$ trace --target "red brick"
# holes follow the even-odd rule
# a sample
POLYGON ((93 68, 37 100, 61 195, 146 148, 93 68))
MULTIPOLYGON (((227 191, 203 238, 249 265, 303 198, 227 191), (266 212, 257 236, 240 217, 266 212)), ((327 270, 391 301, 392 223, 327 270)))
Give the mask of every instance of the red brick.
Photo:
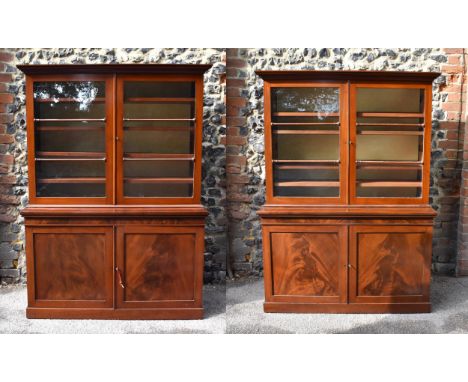
POLYGON ((230 165, 231 164, 242 166, 244 166, 247 162, 247 160, 245 156, 241 156, 227 155, 226 158, 226 164, 230 165))
POLYGON ((12 164, 14 163, 14 159, 13 155, 7 154, 0 154, 0 163, 7 164, 12 164))
POLYGON ((0 82, 8 83, 12 81, 12 76, 11 74, 1 73, 0 74, 0 82))
POLYGON ((248 184, 249 182, 249 176, 247 175, 229 175, 228 178, 228 183, 244 184, 248 184))
POLYGON ((240 87, 238 87, 228 86, 226 92, 227 97, 238 97, 240 96, 242 92, 242 88, 240 87))
POLYGON ((13 143, 14 141, 14 137, 12 135, 6 134, 0 134, 0 143, 13 143))
POLYGON ((14 98, 12 94, 5 93, 1 93, 0 96, 0 103, 2 103, 9 104, 13 102, 14 98))
POLYGON ((1 51, 0 52, 0 61, 7 62, 11 62, 14 58, 14 57, 13 53, 7 52, 3 50, 1 51))
POLYGON ((227 97, 227 101, 226 101, 228 106, 238 106, 245 107, 247 103, 247 101, 245 98, 241 97, 227 97))
POLYGON ((233 116, 229 116, 228 114, 227 119, 227 123, 228 127, 241 126, 245 125, 246 121, 246 119, 245 117, 233 116))
POLYGON ((228 67, 237 68, 242 68, 246 67, 246 62, 244 59, 234 58, 228 57, 227 61, 227 65, 228 67))
POLYGON ((458 141, 450 140, 442 140, 438 142, 438 147, 444 149, 452 149, 457 150, 458 148, 458 141))
POLYGON ((9 86, 5 83, 0 83, 0 92, 6 92, 8 87, 9 86))
POLYGON ((15 205, 19 204, 20 201, 18 196, 12 195, 8 195, 0 194, 0 204, 10 204, 15 205))
POLYGON ((240 49, 238 48, 228 48, 227 51, 227 59, 228 61, 230 57, 238 57, 240 53, 240 49))
POLYGON ((460 65, 461 63, 461 55, 455 54, 448 56, 448 64, 460 65))
POLYGON ((464 71, 464 70, 463 66, 459 65, 442 65, 441 67, 441 71, 444 73, 463 73, 464 71))
POLYGON ((464 50, 462 49, 464 48, 444 48, 444 52, 448 54, 462 54, 464 50))
POLYGON ((246 137, 238 136, 227 136, 227 145, 244 145, 248 142, 247 141, 246 137))
POLYGON ((228 201, 239 202, 251 203, 251 196, 247 194, 242 194, 235 193, 231 194, 227 194, 227 196, 226 196, 228 201))
POLYGON ((446 102, 442 104, 442 109, 446 111, 460 111, 460 103, 458 102, 446 102))
POLYGON ((3 113, 5 114, 0 114, 0 124, 3 123, 11 123, 13 120, 13 115, 11 114, 7 114, 3 113))
POLYGON ((5 222, 10 223, 15 221, 16 219, 16 217, 12 215, 6 214, 0 214, 0 220, 1 222, 5 222))
POLYGON ((1 176, 0 177, 0 183, 3 184, 16 184, 16 176, 14 175, 3 175, 1 176))

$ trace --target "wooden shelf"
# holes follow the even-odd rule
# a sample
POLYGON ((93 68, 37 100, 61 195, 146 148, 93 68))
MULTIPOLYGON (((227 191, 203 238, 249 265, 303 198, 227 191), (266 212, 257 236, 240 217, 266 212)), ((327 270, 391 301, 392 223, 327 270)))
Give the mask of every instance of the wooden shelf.
POLYGON ((321 112, 276 112, 271 114, 273 115, 271 116, 282 117, 295 117, 293 116, 302 117, 336 117, 340 115, 339 113, 335 112, 331 113, 321 112))
POLYGON ((356 126, 374 126, 393 127, 423 127, 426 125, 423 123, 356 123, 356 126))
POLYGON ((169 122, 173 121, 186 122, 195 122, 196 118, 161 118, 123 118, 123 121, 134 122, 145 122, 149 121, 162 122, 169 122))
POLYGON ((339 126, 341 122, 271 122, 272 127, 273 126, 329 126, 339 126))
POLYGON ((329 163, 338 164, 341 162, 338 160, 291 160, 279 159, 275 159, 271 162, 276 163, 329 163))
POLYGON ((406 135, 421 136, 425 133, 421 131, 400 131, 394 130, 396 131, 388 131, 368 130, 364 130, 366 131, 362 131, 358 132, 358 135, 406 135))
POLYGON ((387 112, 358 112, 356 116, 364 118, 371 117, 377 117, 375 118, 381 117, 406 118, 424 118, 424 113, 407 113, 387 112))
POLYGON ((71 118, 67 119, 50 119, 38 118, 34 118, 34 121, 37 122, 105 122, 106 120, 106 118, 99 118, 81 119, 79 118, 75 119, 71 118))
POLYGON ((142 153, 125 153, 123 159, 124 160, 173 160, 190 161, 194 161, 194 154, 164 154, 142 153))
POLYGON ((100 158, 105 157, 105 153, 103 152, 54 152, 38 151, 37 150, 36 155, 38 158, 43 157, 79 157, 96 158, 100 158))
MULTIPOLYGON (((82 103, 83 101, 84 100, 79 100, 75 98, 38 98, 33 100, 35 101, 33 102, 42 103, 74 103, 74 102, 78 103, 82 103)), ((103 97, 97 97, 90 102, 93 103, 100 103, 105 102, 105 98, 103 97)))
POLYGON ((101 177, 84 177, 80 178, 39 178, 35 181, 40 184, 52 184, 73 183, 93 183, 100 184, 105 183, 106 179, 107 178, 101 177))
POLYGON ((422 183, 419 181, 380 181, 374 180, 372 181, 357 181, 357 184, 361 187, 365 188, 384 187, 405 187, 403 188, 412 187, 421 187, 422 183))
POLYGON ((273 134, 282 135, 339 135, 340 132, 337 130, 273 130, 272 132, 273 134))
POLYGON ((195 98, 175 98, 153 97, 131 97, 124 100, 124 103, 193 103, 195 100, 195 98))
POLYGON ((100 126, 36 126, 35 129, 37 131, 103 131, 104 129, 104 125, 100 126))
POLYGON ((124 178, 124 182, 129 183, 153 183, 151 184, 157 183, 178 184, 189 184, 193 183, 193 178, 124 178))
POLYGON ((395 161, 375 160, 357 160, 356 163, 358 166, 369 165, 383 165, 387 166, 400 165, 415 165, 422 166, 424 162, 418 161, 395 161))
POLYGON ((70 161, 74 162, 79 161, 106 161, 106 159, 105 157, 102 157, 98 158, 35 158, 35 161, 55 161, 53 162, 62 161, 70 161))
POLYGON ((193 126, 177 126, 173 127, 167 126, 124 126, 124 129, 128 130, 137 131, 192 131, 194 130, 193 126))
POLYGON ((281 182, 276 182, 274 183, 275 187, 339 187, 341 182, 337 181, 283 181, 281 182))
POLYGON ((338 166, 339 164, 334 163, 332 164, 325 164, 313 165, 315 164, 307 165, 276 165, 275 163, 275 169, 278 170, 323 170, 334 169, 338 170, 338 166))

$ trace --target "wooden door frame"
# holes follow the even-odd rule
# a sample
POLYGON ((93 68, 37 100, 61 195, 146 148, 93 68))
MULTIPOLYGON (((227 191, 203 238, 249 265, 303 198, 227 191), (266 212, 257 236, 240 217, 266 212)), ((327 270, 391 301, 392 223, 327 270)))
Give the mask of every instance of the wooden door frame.
POLYGON ((124 205, 130 205, 134 204, 149 205, 199 204, 201 197, 201 179, 203 116, 203 76, 198 74, 177 75, 163 74, 128 74, 116 76, 116 119, 115 124, 116 132, 115 147, 116 145, 115 168, 116 189, 115 191, 117 204, 124 205), (123 120, 124 112, 124 90, 123 86, 125 81, 138 82, 194 82, 195 86, 195 118, 193 136, 194 153, 193 168, 193 189, 191 197, 124 197, 124 190, 123 150, 124 138, 123 120))
POLYGON ((349 119, 348 104, 348 81, 342 81, 270 81, 264 80, 264 121, 265 151, 266 191, 266 200, 267 204, 286 204, 290 205, 299 204, 339 204, 343 205, 348 203, 348 147, 349 133, 348 123, 349 119), (340 112, 339 120, 340 124, 339 129, 339 143, 340 161, 339 166, 340 188, 340 197, 294 197, 274 196, 273 157, 273 148, 271 104, 271 89, 278 87, 303 88, 326 87, 339 88, 339 93, 340 112))

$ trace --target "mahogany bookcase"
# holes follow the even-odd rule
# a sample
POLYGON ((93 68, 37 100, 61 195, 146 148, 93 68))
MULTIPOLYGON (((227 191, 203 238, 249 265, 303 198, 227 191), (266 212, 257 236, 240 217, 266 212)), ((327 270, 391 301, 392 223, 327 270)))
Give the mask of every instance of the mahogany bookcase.
POLYGON ((121 64, 117 65, 36 65, 18 66, 26 75, 26 95, 29 189, 29 204, 21 213, 25 217, 28 282, 27 318, 155 319, 198 319, 203 317, 202 296, 205 210, 200 203, 203 108, 203 74, 211 65, 186 65, 121 64))
POLYGON ((319 312, 344 313, 429 312, 433 220, 435 213, 429 204, 432 92, 432 82, 440 73, 351 71, 257 71, 264 82, 265 154, 266 168, 266 203, 259 213, 262 219, 265 296, 264 311, 269 312, 319 312))

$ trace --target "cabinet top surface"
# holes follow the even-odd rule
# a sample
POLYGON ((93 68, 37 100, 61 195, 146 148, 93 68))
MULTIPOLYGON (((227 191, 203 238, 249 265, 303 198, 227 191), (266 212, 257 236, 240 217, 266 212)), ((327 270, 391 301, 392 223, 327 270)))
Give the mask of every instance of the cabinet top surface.
POLYGON ((213 65, 177 64, 65 64, 61 65, 17 65, 18 69, 28 75, 57 74, 133 74, 137 73, 148 74, 202 74, 209 69, 213 65))
POLYGON ((436 72, 419 72, 397 71, 379 71, 357 70, 331 70, 327 71, 307 70, 261 70, 254 72, 266 81, 283 80, 298 80, 302 81, 307 80, 341 80, 383 82, 389 81, 392 82, 410 82, 431 83, 442 73, 436 72))

